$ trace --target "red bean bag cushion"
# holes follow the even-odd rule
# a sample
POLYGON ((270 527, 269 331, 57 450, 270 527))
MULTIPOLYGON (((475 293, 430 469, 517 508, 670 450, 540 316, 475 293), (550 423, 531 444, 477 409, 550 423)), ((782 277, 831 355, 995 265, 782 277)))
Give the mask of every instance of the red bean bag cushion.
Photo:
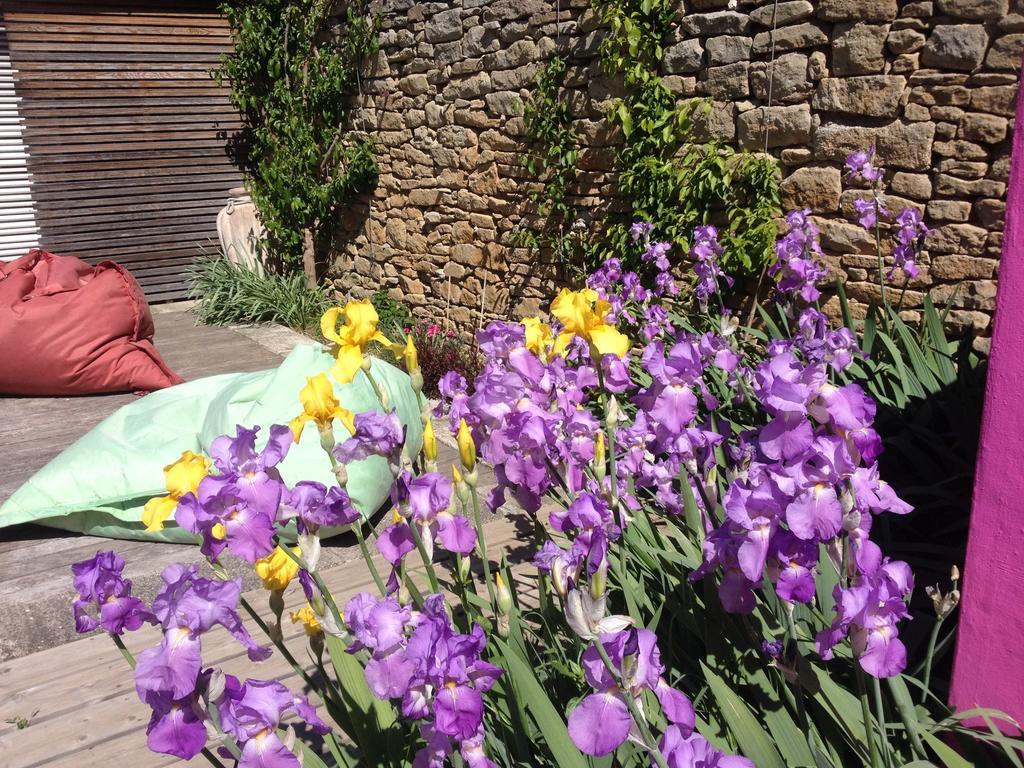
POLYGON ((35 249, 20 259, 0 264, 0 393, 11 395, 75 395, 160 389, 183 381, 167 367, 153 345, 154 324, 141 287, 124 267, 107 260, 94 267, 75 257, 61 256, 35 249))

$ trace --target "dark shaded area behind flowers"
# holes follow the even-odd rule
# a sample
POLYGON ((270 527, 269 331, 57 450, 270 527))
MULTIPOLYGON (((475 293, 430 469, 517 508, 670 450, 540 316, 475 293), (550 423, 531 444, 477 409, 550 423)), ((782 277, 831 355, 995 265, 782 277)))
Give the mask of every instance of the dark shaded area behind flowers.
MULTIPOLYGON (((886 519, 880 527, 879 538, 888 552, 911 565, 921 586, 938 584, 945 592, 952 565, 963 568, 969 530, 976 458, 987 371, 987 359, 970 364, 964 355, 955 378, 924 398, 913 397, 902 407, 880 405, 875 424, 886 448, 879 461, 881 471, 899 495, 916 508, 909 516, 886 519)), ((933 688, 942 699, 948 694, 957 620, 956 616, 944 628, 934 661, 933 688)), ((915 591, 910 607, 912 614, 922 620, 907 624, 907 645, 923 647, 934 620, 934 607, 923 589, 915 591)))

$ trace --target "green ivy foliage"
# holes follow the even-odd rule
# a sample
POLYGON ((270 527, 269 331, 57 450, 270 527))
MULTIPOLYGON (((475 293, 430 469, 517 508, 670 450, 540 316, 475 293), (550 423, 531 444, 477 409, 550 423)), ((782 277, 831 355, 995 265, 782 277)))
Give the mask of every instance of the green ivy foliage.
POLYGON ((352 133, 350 122, 361 64, 378 50, 378 18, 366 16, 360 3, 325 0, 228 0, 220 6, 234 37, 234 50, 211 75, 219 82, 231 84, 231 100, 242 117, 243 129, 229 140, 229 153, 245 175, 245 182, 267 231, 269 256, 287 270, 301 267, 306 235, 311 235, 315 254, 322 256, 334 234, 340 208, 373 188, 379 176, 372 139, 352 133))
POLYGON ((578 258, 579 240, 569 237, 569 231, 576 217, 576 210, 569 200, 569 194, 576 181, 580 138, 573 127, 571 108, 565 96, 564 85, 568 67, 567 58, 556 55, 537 73, 532 93, 523 103, 524 133, 530 149, 523 157, 523 165, 541 184, 528 192, 528 198, 543 223, 537 228, 523 227, 515 233, 515 242, 550 253, 570 273, 580 271, 581 265, 578 258))
POLYGON ((718 226, 725 251, 721 264, 732 273, 756 273, 771 260, 776 233, 774 220, 780 211, 778 173, 772 158, 740 152, 720 142, 697 141, 699 121, 709 115, 711 104, 701 99, 679 102, 657 73, 663 56, 662 39, 676 13, 671 0, 594 0, 595 7, 609 30, 600 47, 602 68, 609 77, 622 77, 625 95, 611 102, 607 118, 622 130, 623 144, 617 153, 618 193, 627 208, 624 219, 609 226, 595 254, 599 257, 633 255, 635 250, 628 247, 628 227, 633 220, 644 220, 653 224, 657 235, 671 240, 685 249, 695 226, 712 223, 718 226))

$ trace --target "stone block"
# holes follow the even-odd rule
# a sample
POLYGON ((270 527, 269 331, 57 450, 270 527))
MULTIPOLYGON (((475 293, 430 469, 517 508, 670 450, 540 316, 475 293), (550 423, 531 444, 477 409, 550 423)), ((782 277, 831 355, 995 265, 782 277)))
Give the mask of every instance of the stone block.
POLYGON ((416 96, 424 94, 429 90, 430 85, 426 74, 412 74, 403 78, 398 81, 399 90, 410 96, 416 96))
POLYGON ((1003 200, 985 199, 977 201, 974 205, 974 211, 976 218, 978 224, 990 230, 1002 230, 1004 223, 1006 204, 1003 200))
POLYGON ((932 31, 922 51, 921 62, 923 66, 946 70, 949 69, 967 71, 971 71, 980 66, 988 43, 988 34, 983 25, 977 24, 959 24, 957 25, 937 25, 932 31))
POLYGON ((973 180, 961 179, 951 175, 940 173, 936 182, 936 194, 953 197, 967 197, 971 196, 997 198, 1004 197, 1007 183, 990 179, 979 179, 973 180))
POLYGON ((930 169, 935 127, 932 123, 908 123, 894 122, 882 127, 848 126, 828 123, 820 125, 814 132, 813 145, 816 161, 842 163, 850 153, 875 146, 881 164, 893 168, 924 171, 930 169))
POLYGON ((1001 141, 1006 137, 1008 128, 1008 119, 1004 117, 982 113, 966 113, 961 120, 959 134, 963 138, 973 142, 990 143, 996 143, 1001 141))
POLYGON ((720 11, 711 13, 697 14, 687 14, 679 21, 679 30, 685 37, 706 37, 716 35, 739 35, 746 34, 750 27, 750 18, 749 14, 733 11, 720 11))
POLYGON ((718 67, 710 67, 705 70, 705 79, 702 84, 705 93, 715 99, 721 100, 732 99, 741 99, 749 96, 749 63, 745 61, 718 67))
POLYGON ((740 145, 745 149, 763 149, 766 129, 769 148, 807 144, 811 137, 811 110, 808 104, 801 105, 764 107, 750 110, 740 115, 738 119, 738 134, 740 145))
POLYGON ((882 72, 885 64, 884 48, 890 25, 882 25, 863 22, 836 25, 833 37, 832 59, 833 73, 837 75, 862 75, 882 72))
POLYGON ((963 140, 953 140, 949 141, 936 141, 933 146, 933 151, 937 156, 969 160, 985 160, 988 156, 987 150, 983 147, 977 144, 963 140))
POLYGON ((898 9, 896 0, 821 0, 818 4, 818 16, 827 21, 890 21, 896 18, 898 9))
POLYGON ((814 13, 814 5, 806 0, 789 0, 791 1, 778 3, 777 7, 771 2, 750 11, 750 18, 756 24, 766 27, 784 27, 808 18, 814 13))
POLYGON ((886 44, 889 50, 896 54, 903 54, 916 52, 924 46, 927 38, 924 34, 915 30, 906 29, 891 31, 886 40, 886 44))
POLYGON ((453 41, 460 39, 463 31, 462 24, 461 9, 454 9, 437 12, 427 20, 424 34, 427 42, 432 43, 437 43, 453 41))
POLYGON ((813 101, 813 106, 818 110, 873 117, 897 117, 906 84, 906 78, 900 76, 870 75, 844 78, 824 78, 819 83, 813 101))
POLYGON ((846 221, 835 219, 821 219, 815 221, 821 232, 821 244, 827 252, 842 254, 871 254, 875 248, 874 237, 860 226, 846 221))
POLYGON ((692 117, 695 138, 700 141, 708 141, 715 140, 732 142, 736 135, 735 105, 730 101, 725 102, 713 102, 710 111, 699 109, 695 110, 692 117))
POLYGON ((934 229, 927 234, 925 245, 931 254, 958 254, 972 256, 979 256, 983 251, 988 235, 988 230, 971 224, 959 223, 946 225, 934 229))
POLYGON ((703 48, 698 40, 686 40, 665 49, 664 54, 663 65, 666 72, 672 74, 684 74, 698 72, 703 66, 703 48))
POLYGON ((975 20, 998 20, 1004 17, 1008 11, 1008 0, 937 0, 938 9, 941 14, 975 20))
POLYGON ((1021 67, 1022 50, 1024 46, 1024 34, 1018 33, 1003 36, 998 38, 992 43, 985 61, 986 66, 996 69, 1006 69, 1015 70, 1021 67))
POLYGON ((752 40, 746 36, 731 36, 727 35, 710 38, 705 42, 705 49, 707 53, 709 67, 720 66, 750 60, 752 40))
POLYGON ((972 89, 970 95, 970 105, 973 110, 1011 117, 1015 115, 1015 102, 1017 91, 1017 85, 1001 85, 980 87, 972 89))
MULTIPOLYGON (((775 31, 775 49, 777 53, 826 45, 828 41, 828 34, 814 23, 803 23, 797 25, 781 28, 775 31)), ((753 45, 753 52, 760 54, 769 53, 772 46, 772 32, 762 32, 755 35, 753 45)))
POLYGON ((972 206, 970 202, 953 200, 932 200, 926 204, 926 215, 929 220, 947 222, 965 222, 969 220, 972 206))
POLYGON ((842 189, 841 174, 838 169, 829 167, 802 167, 793 171, 779 184, 783 209, 787 210, 808 208, 817 213, 833 212, 837 210, 842 189))
MULTIPOLYGON (((774 104, 791 104, 806 100, 812 92, 814 87, 808 76, 808 55, 801 53, 793 52, 780 55, 774 63, 774 71, 771 76, 772 100, 774 104)), ((751 65, 750 76, 751 89, 755 97, 767 102, 769 85, 769 62, 756 62, 751 65)))
POLYGON ((932 193, 932 184, 928 174, 918 174, 903 172, 896 172, 890 182, 890 190, 895 194, 918 200, 928 200, 932 193))

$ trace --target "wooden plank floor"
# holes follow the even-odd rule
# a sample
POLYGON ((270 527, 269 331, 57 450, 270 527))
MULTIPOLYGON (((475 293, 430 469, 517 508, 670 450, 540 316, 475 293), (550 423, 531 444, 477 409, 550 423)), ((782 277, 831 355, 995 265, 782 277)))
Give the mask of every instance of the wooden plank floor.
MULTIPOLYGON (((182 764, 178 760, 149 753, 145 745, 146 710, 134 692, 131 672, 107 636, 100 634, 0 664, 0 766, 7 768, 37 768, 41 766, 74 766, 80 768, 105 765, 113 760, 132 768, 152 768, 182 764), (29 726, 20 730, 9 720, 28 717, 29 726)), ((203 637, 203 658, 206 665, 222 667, 228 673, 281 680, 293 690, 303 691, 303 683, 277 654, 259 666, 248 661, 242 648, 225 632, 217 630, 203 637)), ((490 555, 497 562, 505 551, 512 562, 522 562, 529 553, 519 545, 526 521, 519 515, 490 521, 485 526, 490 555)), ((362 559, 324 570, 325 581, 341 605, 359 591, 373 591, 372 581, 362 559)), ((294 657, 305 660, 303 631, 286 622, 283 633, 294 657)), ((159 641, 157 630, 148 627, 125 638, 134 653, 159 641)), ((286 592, 286 612, 301 606, 304 599, 297 583, 286 592)), ((264 616, 268 615, 265 592, 258 590, 247 595, 264 616)), ((189 764, 206 765, 200 756, 189 764)))
MULTIPOLYGON (((13 658, 73 639, 74 633, 67 606, 71 595, 67 578, 70 564, 92 556, 98 548, 109 548, 113 544, 139 572, 139 589, 149 595, 159 584, 159 572, 168 564, 195 555, 179 545, 132 542, 117 542, 30 525, 0 528, 0 660, 13 658)), ((135 394, 117 394, 81 397, 34 398, 0 397, 0 445, 4 446, 0 470, 0 502, 61 451, 123 405, 137 399, 135 394)), ((276 367, 294 344, 308 339, 287 329, 271 327, 241 328, 198 326, 185 304, 154 307, 155 341, 167 364, 187 380, 223 373, 253 371, 276 367)))

